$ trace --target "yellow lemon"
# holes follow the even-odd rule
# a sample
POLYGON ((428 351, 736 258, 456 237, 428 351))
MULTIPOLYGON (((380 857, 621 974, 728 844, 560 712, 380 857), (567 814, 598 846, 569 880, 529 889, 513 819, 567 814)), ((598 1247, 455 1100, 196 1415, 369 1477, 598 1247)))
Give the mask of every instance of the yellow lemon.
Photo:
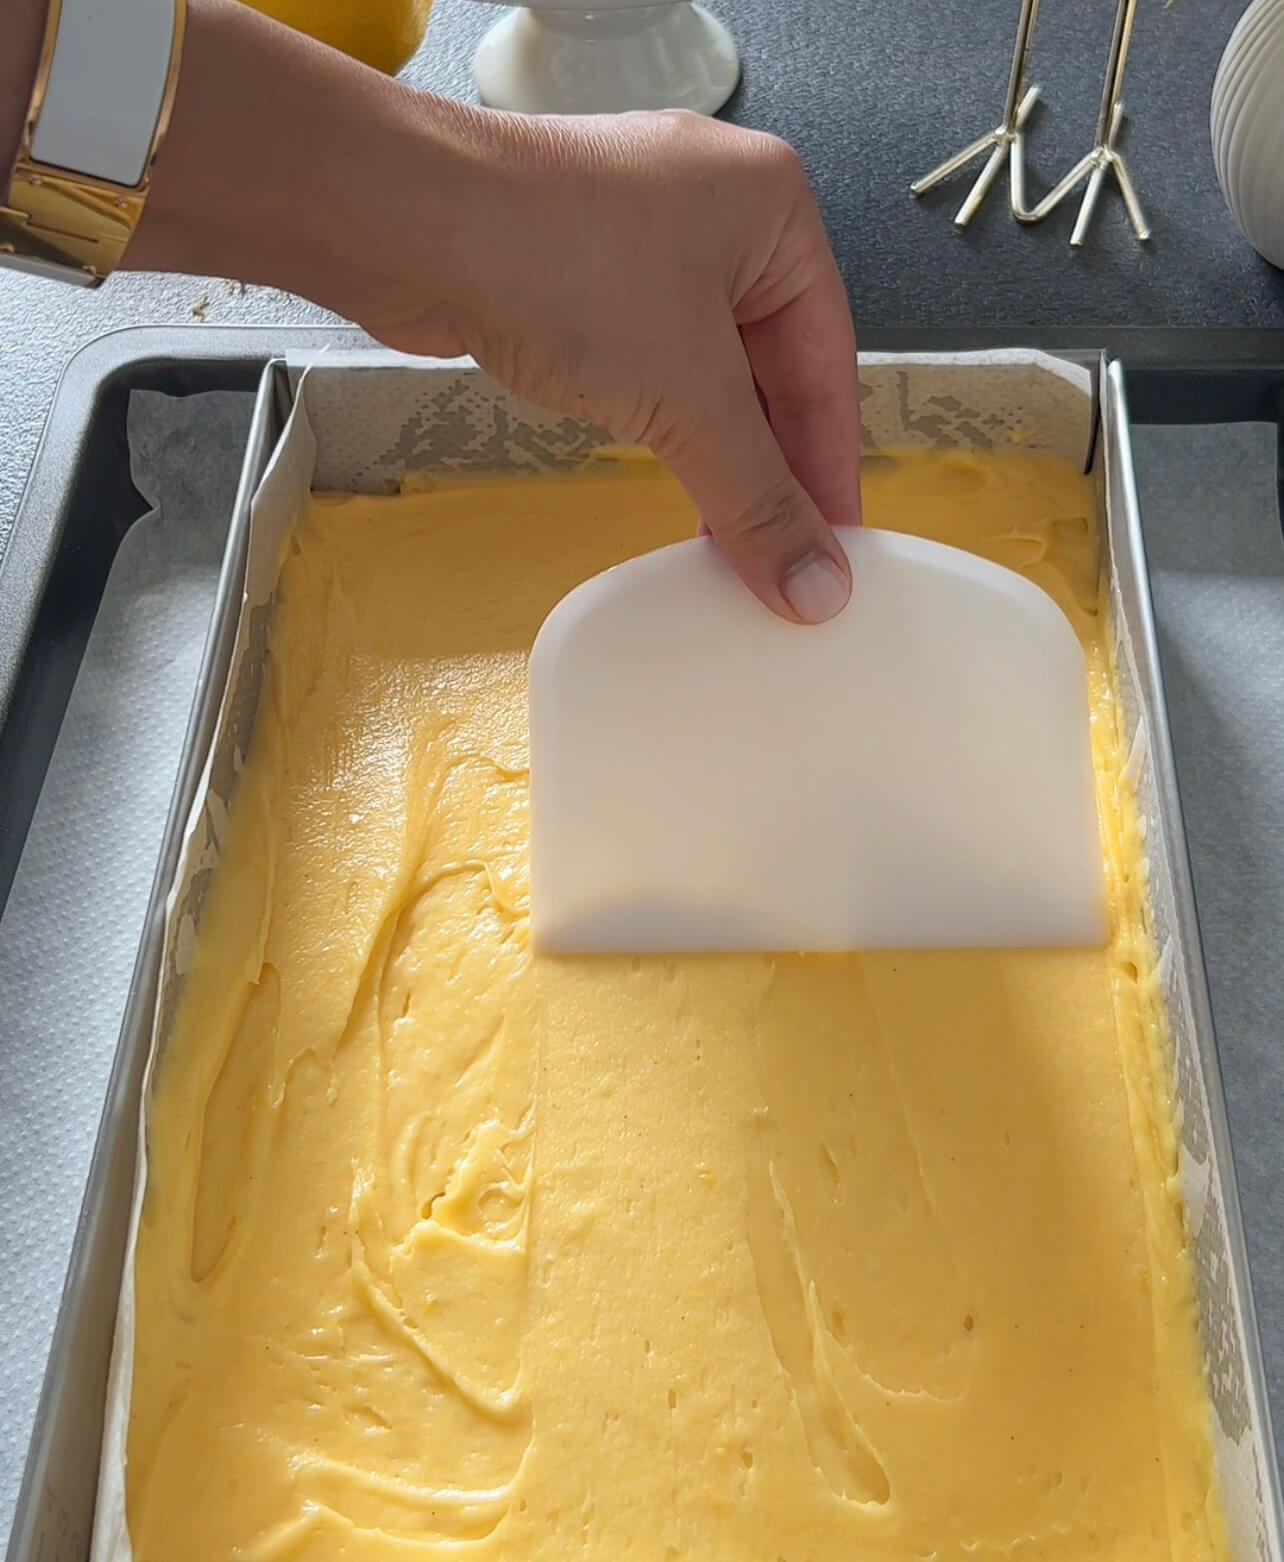
POLYGON ((390 74, 396 73, 410 59, 423 39, 432 0, 245 0, 254 8, 375 68, 390 74))

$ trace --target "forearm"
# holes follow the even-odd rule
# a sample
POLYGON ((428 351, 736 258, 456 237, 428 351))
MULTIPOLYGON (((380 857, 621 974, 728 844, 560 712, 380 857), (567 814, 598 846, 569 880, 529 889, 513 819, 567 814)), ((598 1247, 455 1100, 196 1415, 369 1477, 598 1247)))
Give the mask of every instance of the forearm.
MULTIPOLYGON (((170 127, 156 164, 146 212, 125 258, 126 267, 231 276, 297 291, 342 313, 355 314, 354 282, 368 289, 382 254, 395 254, 402 243, 420 241, 426 226, 447 235, 452 211, 477 198, 472 155, 476 110, 419 94, 230 0, 189 0, 186 43, 170 127), (416 170, 415 188, 404 189, 406 167, 416 170), (398 232, 401 217, 410 231, 398 232)), ((425 253, 425 287, 437 281, 425 253)))
POLYGON ((0 203, 8 186, 30 101, 46 20, 48 0, 3 0, 0 4, 0 203))
MULTIPOLYGON (((155 164, 143 219, 124 256, 123 267, 227 276, 289 289, 355 318, 378 286, 381 258, 387 256, 390 274, 405 277, 405 244, 419 247, 426 295, 444 286, 455 233, 488 192, 487 170, 502 167, 505 152, 494 144, 504 119, 409 89, 231 0, 188 0, 186 37, 170 124, 155 164)), ((0 0, 0 198, 7 185, 31 97, 49 0, 0 0)))

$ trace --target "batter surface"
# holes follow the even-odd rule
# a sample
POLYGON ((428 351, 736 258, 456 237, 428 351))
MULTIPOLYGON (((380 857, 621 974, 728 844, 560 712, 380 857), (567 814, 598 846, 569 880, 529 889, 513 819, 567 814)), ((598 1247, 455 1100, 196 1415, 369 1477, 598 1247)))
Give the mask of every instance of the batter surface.
POLYGON ((870 461, 865 481, 868 522, 960 543, 1029 575, 1069 613, 1088 655, 1113 931, 1106 951, 922 953, 810 958, 532 959, 526 915, 525 653, 544 615, 573 584, 623 557, 690 534, 695 520, 677 485, 652 462, 626 457, 568 479, 480 480, 387 500, 315 500, 284 559, 265 698, 176 1027, 157 1077, 137 1275, 137 1343, 128 1449, 128 1516, 137 1562, 447 1558, 982 1562, 997 1558, 1190 1562, 1224 1555, 1193 1295, 1178 1192, 1166 1036, 1142 914, 1141 856, 1126 792, 1098 590, 1090 484, 1053 458, 1017 453, 870 461))

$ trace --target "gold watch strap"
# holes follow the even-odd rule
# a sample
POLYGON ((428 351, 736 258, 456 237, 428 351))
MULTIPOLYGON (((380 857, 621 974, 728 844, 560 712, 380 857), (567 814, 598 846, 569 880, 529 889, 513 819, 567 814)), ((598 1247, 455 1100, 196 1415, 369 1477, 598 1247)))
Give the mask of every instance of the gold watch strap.
POLYGON ((152 169, 169 123, 176 88, 185 21, 185 0, 175 0, 175 21, 166 84, 146 164, 138 184, 128 186, 36 161, 31 145, 46 95, 62 13, 62 0, 50 0, 45 34, 30 105, 8 193, 0 209, 0 262, 10 257, 23 268, 96 286, 117 266, 139 222, 147 197, 152 169))

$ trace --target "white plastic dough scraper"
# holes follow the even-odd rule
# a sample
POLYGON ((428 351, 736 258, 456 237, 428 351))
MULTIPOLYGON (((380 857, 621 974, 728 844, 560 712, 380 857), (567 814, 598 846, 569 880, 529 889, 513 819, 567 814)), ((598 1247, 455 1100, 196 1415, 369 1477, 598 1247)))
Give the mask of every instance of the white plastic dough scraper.
POLYGON ((530 662, 532 934, 546 952, 833 951, 854 949, 1088 945, 1106 937, 1104 878, 1095 798, 1084 656, 1071 624, 1044 591, 1013 571, 939 543, 868 529, 843 532, 855 583, 849 607, 826 625, 802 628, 779 620, 749 594, 707 537, 672 545, 613 568, 575 589, 550 613, 535 642, 530 662))

